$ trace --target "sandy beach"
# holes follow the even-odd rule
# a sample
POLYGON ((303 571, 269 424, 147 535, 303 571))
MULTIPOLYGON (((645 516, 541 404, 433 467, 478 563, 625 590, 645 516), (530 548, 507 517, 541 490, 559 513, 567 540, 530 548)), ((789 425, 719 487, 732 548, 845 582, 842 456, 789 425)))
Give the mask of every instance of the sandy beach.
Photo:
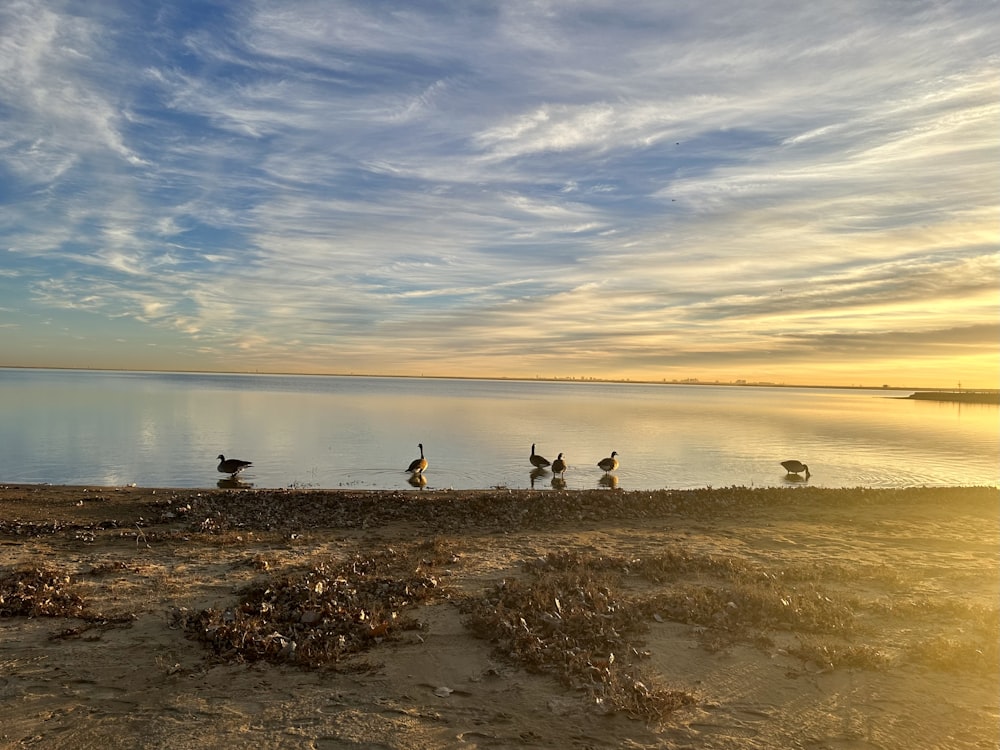
POLYGON ((1000 667, 998 627, 1000 493, 994 488, 905 489, 737 488, 649 492, 210 490, 27 486, 0 486, 0 747, 77 748, 544 748, 996 748, 1000 742, 1000 667))

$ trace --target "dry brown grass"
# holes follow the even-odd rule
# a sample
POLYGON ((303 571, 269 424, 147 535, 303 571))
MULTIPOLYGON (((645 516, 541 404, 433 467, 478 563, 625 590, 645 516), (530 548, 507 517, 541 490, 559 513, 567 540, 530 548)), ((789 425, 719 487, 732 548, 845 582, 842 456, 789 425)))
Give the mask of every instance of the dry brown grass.
POLYGON ((830 669, 855 668, 873 670, 883 669, 889 666, 892 660, 889 654, 879 648, 864 644, 859 645, 836 642, 830 640, 826 641, 814 638, 800 638, 798 645, 788 648, 788 653, 806 662, 810 662, 822 669, 830 669))

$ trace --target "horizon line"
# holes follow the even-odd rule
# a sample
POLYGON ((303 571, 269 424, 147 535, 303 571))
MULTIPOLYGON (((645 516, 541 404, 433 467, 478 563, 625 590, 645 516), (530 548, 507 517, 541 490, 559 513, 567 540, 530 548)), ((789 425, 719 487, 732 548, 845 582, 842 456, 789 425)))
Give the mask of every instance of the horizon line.
POLYGON ((997 393, 1000 389, 973 387, 898 386, 885 384, 874 386, 858 384, 846 385, 794 383, 737 379, 728 381, 693 378, 662 380, 598 377, 552 376, 457 375, 390 374, 347 372, 343 373, 231 370, 198 370, 141 368, 14 365, 0 365, 0 369, 151 373, 174 374, 291 376, 302 377, 350 377, 461 380, 502 380, 518 382, 587 383, 653 385, 676 385, 785 388, 816 388, 856 390, 960 392, 976 392, 997 393))

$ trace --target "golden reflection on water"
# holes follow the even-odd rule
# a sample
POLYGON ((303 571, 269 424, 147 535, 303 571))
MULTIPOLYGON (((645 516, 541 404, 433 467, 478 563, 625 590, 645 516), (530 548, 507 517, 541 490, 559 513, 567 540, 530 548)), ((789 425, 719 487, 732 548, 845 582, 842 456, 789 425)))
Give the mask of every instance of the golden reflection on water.
POLYGON ((810 464, 812 486, 998 485, 998 408, 890 398, 883 393, 812 389, 609 385, 353 378, 277 378, 49 373, 37 378, 9 379, 0 374, 0 391, 6 410, 0 434, 13 449, 0 456, 0 471, 7 480, 65 483, 105 482, 171 486, 215 486, 215 455, 239 455, 255 463, 243 480, 256 486, 406 488, 415 444, 423 442, 430 465, 423 488, 553 487, 551 474, 535 473, 529 459, 532 442, 547 458, 563 452, 574 460, 556 488, 583 489, 603 486, 597 462, 615 450, 622 461, 613 481, 622 489, 721 486, 779 486, 798 482, 780 467, 781 460, 793 457, 810 464))

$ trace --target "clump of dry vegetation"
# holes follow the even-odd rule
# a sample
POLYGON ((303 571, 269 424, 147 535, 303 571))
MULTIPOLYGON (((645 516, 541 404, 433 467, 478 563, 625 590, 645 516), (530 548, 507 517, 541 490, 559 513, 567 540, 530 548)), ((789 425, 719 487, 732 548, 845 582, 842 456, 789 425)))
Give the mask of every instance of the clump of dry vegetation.
POLYGON ((220 656, 226 660, 288 662, 310 667, 334 666, 345 657, 365 651, 402 631, 421 628, 421 624, 407 613, 414 605, 449 594, 431 569, 443 562, 456 563, 459 556, 445 551, 439 543, 433 541, 406 551, 388 550, 368 556, 356 556, 348 560, 323 562, 306 570, 273 576, 244 590, 237 606, 223 610, 209 609, 194 613, 179 609, 173 613, 173 626, 184 628, 189 636, 207 644, 220 656))
MULTIPOLYGON (((433 528, 433 533, 462 532, 470 528, 512 532, 612 519, 640 521, 674 515, 692 515, 701 518, 745 517, 780 507, 829 506, 863 508, 870 505, 912 505, 923 501, 948 502, 949 488, 857 488, 847 495, 841 490, 820 487, 752 488, 735 486, 724 488, 642 491, 585 490, 530 492, 499 489, 461 492, 365 491, 251 489, 174 492, 151 501, 141 509, 150 519, 185 525, 190 532, 211 534, 248 529, 276 531, 304 531, 314 527, 373 528, 397 522, 421 524, 433 528)), ((982 493, 971 503, 995 503, 995 490, 988 488, 962 488, 963 494, 982 493)))
POLYGON ((49 568, 35 568, 29 567, 0 573, 0 617, 37 617, 72 618, 83 621, 84 625, 65 629, 53 637, 73 637, 93 628, 103 629, 130 625, 135 619, 135 614, 128 612, 109 614, 92 611, 84 597, 78 593, 76 584, 69 573, 49 568))
POLYGON ((955 625, 946 632, 918 640, 910 646, 909 654, 917 662, 944 670, 995 675, 1000 673, 1000 608, 977 606, 964 603, 953 605, 960 615, 955 625))
POLYGON ((621 573, 605 569, 603 559, 550 554, 544 562, 529 567, 530 575, 526 580, 510 579, 500 583, 482 597, 466 602, 467 626, 480 637, 494 641, 500 654, 530 669, 553 674, 568 687, 585 690, 610 711, 620 711, 637 718, 660 720, 675 709, 696 702, 691 692, 669 688, 639 663, 647 655, 641 636, 648 627, 645 610, 621 590, 621 573))
POLYGON ((820 641, 815 639, 799 638, 799 644, 788 649, 788 653, 806 662, 810 662, 823 669, 855 668, 873 670, 884 669, 890 664, 891 658, 884 650, 865 644, 858 645, 820 641))
POLYGON ((0 617, 84 617, 86 608, 84 598, 75 592, 71 576, 63 572, 45 568, 25 568, 0 574, 0 617))

